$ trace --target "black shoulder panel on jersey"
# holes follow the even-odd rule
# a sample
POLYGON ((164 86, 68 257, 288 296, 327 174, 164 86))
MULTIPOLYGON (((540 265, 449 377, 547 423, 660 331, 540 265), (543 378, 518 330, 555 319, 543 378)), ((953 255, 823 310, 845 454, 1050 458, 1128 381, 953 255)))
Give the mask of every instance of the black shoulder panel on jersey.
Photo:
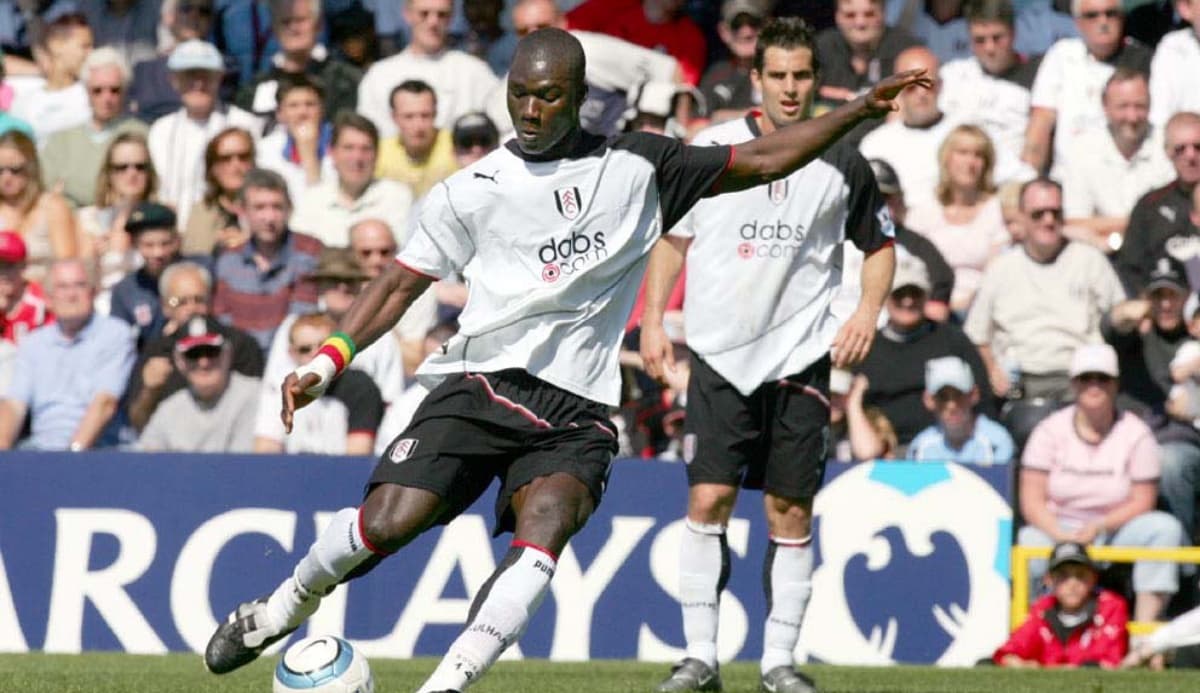
POLYGON ((529 153, 520 148, 515 138, 509 139, 504 145, 507 150, 520 159, 531 162, 541 162, 565 159, 577 159, 602 155, 607 147, 607 138, 581 130, 581 135, 572 150, 565 155, 542 156, 529 153))
POLYGON ((868 253, 881 247, 893 240, 890 217, 886 212, 886 207, 873 172, 866 160, 857 149, 843 140, 837 142, 822 153, 820 158, 834 167, 844 176, 848 190, 847 208, 848 213, 844 235, 861 250, 868 253))
POLYGON ((733 149, 726 145, 702 147, 686 145, 675 139, 648 133, 628 133, 613 138, 609 144, 614 149, 627 151, 646 159, 654 168, 664 232, 674 226, 697 201, 711 193, 730 163, 733 149))

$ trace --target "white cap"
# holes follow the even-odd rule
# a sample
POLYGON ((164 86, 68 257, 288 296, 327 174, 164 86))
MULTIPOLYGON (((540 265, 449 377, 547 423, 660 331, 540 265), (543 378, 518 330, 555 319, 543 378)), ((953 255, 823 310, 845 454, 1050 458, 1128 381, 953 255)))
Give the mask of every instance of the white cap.
POLYGON ((225 69, 224 59, 216 47, 210 43, 200 40, 194 39, 183 42, 174 48, 167 61, 167 68, 171 71, 201 70, 224 73, 225 69))
POLYGON ((908 252, 904 252, 896 254, 896 266, 892 286, 892 292, 904 286, 914 286, 928 293, 931 288, 931 283, 926 265, 921 259, 908 252))
POLYGON ((975 384, 973 375, 968 364, 954 355, 928 360, 925 365, 925 391, 930 394, 935 394, 945 387, 952 387, 962 393, 967 393, 971 391, 975 384))
POLYGON ((1117 355, 1114 349, 1106 344, 1087 344, 1077 348, 1073 356, 1069 372, 1070 377, 1074 378, 1087 373, 1101 373, 1116 378, 1119 374, 1117 355))

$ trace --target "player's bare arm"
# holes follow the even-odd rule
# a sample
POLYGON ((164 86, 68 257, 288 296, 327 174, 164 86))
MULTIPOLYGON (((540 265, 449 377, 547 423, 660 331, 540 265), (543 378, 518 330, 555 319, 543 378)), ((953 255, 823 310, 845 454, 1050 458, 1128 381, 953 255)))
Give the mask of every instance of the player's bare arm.
POLYGON ((666 235, 657 241, 651 252, 645 283, 645 301, 640 334, 640 351, 645 372, 651 377, 657 380, 664 378, 667 370, 674 370, 674 359, 673 346, 663 327, 664 312, 672 290, 681 272, 690 242, 688 238, 666 235))
POLYGON ((923 70, 912 70, 893 75, 877 83, 870 92, 817 118, 794 123, 762 137, 735 146, 732 166, 719 183, 719 192, 729 192, 762 185, 783 177, 802 167, 863 120, 880 117, 899 108, 894 99, 908 86, 933 87, 932 78, 923 70))
POLYGON ((865 256, 861 272, 862 293, 856 310, 840 329, 832 345, 833 366, 840 368, 849 368, 857 365, 866 359, 874 340, 879 315, 886 297, 890 291, 896 262, 894 245, 889 244, 865 256))
MULTIPOLYGON (((391 329, 401 318, 413 302, 427 289, 431 282, 430 278, 412 271, 400 264, 394 264, 367 285, 355 300, 340 324, 340 330, 351 338, 361 351, 391 329)), ((324 384, 320 375, 315 372, 290 373, 281 386, 283 403, 282 418, 286 431, 290 433, 294 412, 314 400, 313 388, 324 384)))

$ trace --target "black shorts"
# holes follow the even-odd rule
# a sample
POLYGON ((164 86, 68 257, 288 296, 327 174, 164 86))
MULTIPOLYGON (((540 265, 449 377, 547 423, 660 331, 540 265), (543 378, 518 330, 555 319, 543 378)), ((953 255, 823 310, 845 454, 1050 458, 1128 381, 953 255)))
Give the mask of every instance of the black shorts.
POLYGON ((426 396, 406 430, 391 443, 381 457, 368 484, 367 492, 377 484, 390 483, 427 490, 441 497, 447 506, 436 522, 446 524, 463 512, 486 490, 494 478, 500 478, 501 488, 496 504, 496 534, 515 529, 515 517, 510 505, 513 493, 536 478, 560 472, 571 475, 587 486, 597 506, 600 502, 617 445, 616 432, 604 405, 582 398, 536 378, 521 370, 507 370, 494 373, 453 374, 426 396))
POLYGON ((765 490, 775 495, 800 500, 811 500, 821 485, 828 450, 829 432, 829 389, 830 357, 826 355, 800 373, 781 380, 764 383, 748 396, 742 394, 693 352, 687 402, 683 453, 690 485, 711 483, 765 490))

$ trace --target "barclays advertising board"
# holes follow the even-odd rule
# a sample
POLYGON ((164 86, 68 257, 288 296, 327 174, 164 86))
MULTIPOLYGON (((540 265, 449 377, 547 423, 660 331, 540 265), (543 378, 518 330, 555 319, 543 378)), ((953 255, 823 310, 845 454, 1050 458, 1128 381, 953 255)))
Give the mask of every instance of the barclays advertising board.
MULTIPOLYGON (((102 454, 79 456, 8 452, 0 467, 0 651, 119 650, 142 653, 201 650, 217 621, 242 600, 266 593, 279 583, 336 509, 355 504, 373 462, 361 459, 102 454)), ((817 553, 814 593, 799 648, 801 656, 835 663, 917 663, 968 664, 987 654, 1005 637, 1009 538, 1008 469, 891 462, 830 467, 827 486, 818 499, 817 553)), ((551 592, 522 641, 505 656, 573 660, 619 658, 665 661, 681 657, 683 644, 676 592, 678 548, 684 508, 684 474, 677 464, 631 460, 616 463, 606 500, 561 558, 551 592)), ((307 632, 346 635, 369 657, 441 655, 466 619, 470 596, 483 584, 507 548, 507 538, 490 538, 492 491, 445 529, 431 531, 367 576, 337 590, 309 623, 307 632)), ((745 494, 729 530, 733 574, 721 604, 720 653, 723 658, 755 658, 761 653, 763 608, 761 570, 766 532, 758 494, 745 494)))

